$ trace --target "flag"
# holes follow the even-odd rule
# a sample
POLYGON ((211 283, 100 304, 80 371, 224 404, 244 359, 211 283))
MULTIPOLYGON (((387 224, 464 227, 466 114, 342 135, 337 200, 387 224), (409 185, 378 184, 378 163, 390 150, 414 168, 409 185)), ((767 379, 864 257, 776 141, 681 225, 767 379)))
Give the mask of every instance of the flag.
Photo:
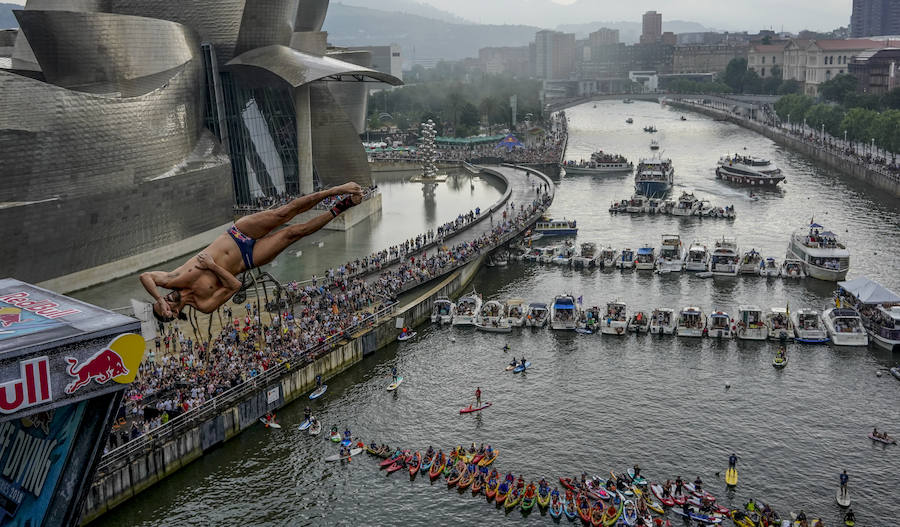
POLYGON ((583 301, 583 297, 581 296, 579 296, 577 300, 577 302, 580 306, 581 305, 583 301))

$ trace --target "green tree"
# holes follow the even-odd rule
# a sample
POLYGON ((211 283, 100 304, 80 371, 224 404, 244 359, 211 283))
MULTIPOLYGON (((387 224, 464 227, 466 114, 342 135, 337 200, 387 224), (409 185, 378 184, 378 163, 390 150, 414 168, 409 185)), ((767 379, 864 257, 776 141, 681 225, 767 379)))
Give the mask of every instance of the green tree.
POLYGON ((466 102, 461 106, 459 121, 462 125, 469 127, 478 127, 480 124, 480 114, 478 109, 470 102, 466 102))
POLYGON ((847 74, 841 74, 823 83, 819 87, 819 92, 826 101, 836 102, 843 105, 848 95, 856 92, 858 85, 857 77, 847 74))
POLYGON ((743 93, 743 85, 745 74, 747 71, 747 58, 735 58, 730 60, 722 77, 722 81, 729 86, 734 93, 743 93))
POLYGON ((891 109, 900 109, 900 88, 896 88, 883 95, 881 99, 881 104, 884 108, 891 109))
POLYGON ((458 128, 459 122, 460 112, 466 101, 460 91, 454 90, 449 93, 446 98, 445 105, 446 110, 449 112, 448 118, 453 125, 454 129, 458 128))
POLYGON ((778 88, 776 93, 780 95, 797 94, 801 93, 803 88, 802 83, 796 80, 790 79, 792 80, 784 80, 778 88))
POLYGON ((855 141, 868 142, 873 136, 873 124, 877 116, 877 112, 863 108, 852 108, 845 114, 840 127, 847 132, 848 138, 855 141))
POLYGON ((854 93, 847 94, 843 105, 847 108, 862 108, 872 110, 880 110, 882 107, 882 98, 874 94, 854 93))
POLYGON ((757 94, 762 93, 762 80, 755 70, 747 69, 744 74, 742 81, 742 93, 757 94))
POLYGON ((498 106, 497 99, 492 96, 486 96, 480 101, 479 107, 481 114, 485 120, 490 134, 492 120, 495 114, 497 106, 498 106))
POLYGON ((812 98, 801 94, 790 94, 784 96, 776 102, 774 106, 777 114, 781 120, 795 123, 802 122, 810 108, 812 107, 814 102, 812 98))

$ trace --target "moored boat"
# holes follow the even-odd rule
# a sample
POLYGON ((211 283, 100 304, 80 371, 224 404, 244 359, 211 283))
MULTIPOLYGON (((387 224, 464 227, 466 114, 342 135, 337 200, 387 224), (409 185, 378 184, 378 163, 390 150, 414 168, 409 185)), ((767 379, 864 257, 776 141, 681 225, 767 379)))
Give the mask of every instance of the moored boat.
POLYGON ((724 237, 716 240, 715 245, 710 258, 709 271, 716 276, 736 276, 740 270, 740 263, 739 249, 734 238, 724 237))
POLYGON ((656 257, 654 248, 648 244, 639 248, 637 251, 635 259, 635 270, 653 270, 656 263, 656 257))
POLYGON ((708 315, 706 328, 708 336, 712 338, 730 338, 733 336, 732 331, 731 320, 727 312, 720 311, 713 311, 708 315))
POLYGON ((704 318, 702 312, 699 307, 694 307, 686 307, 680 312, 676 329, 676 334, 681 337, 702 337, 704 332, 704 318))
POLYGON ((623 335, 627 328, 627 320, 626 303, 617 300, 607 303, 606 312, 600 324, 601 333, 611 335, 623 335))
POLYGON ((546 303, 530 303, 527 310, 526 319, 526 325, 529 327, 535 327, 540 328, 545 326, 549 319, 549 310, 546 303))
POLYGON ((785 340, 793 336, 793 325, 788 312, 786 308, 777 308, 772 308, 766 315, 765 324, 767 329, 768 337, 775 340, 785 340))
POLYGON ((741 259, 740 266, 740 274, 759 275, 760 264, 763 262, 762 256, 754 249, 748 250, 750 251, 745 252, 741 259))
POLYGON ((701 203, 694 194, 686 191, 683 191, 672 210, 672 214, 676 216, 695 216, 700 209, 701 203))
POLYGON ((900 296, 878 283, 865 277, 861 277, 848 281, 844 281, 839 283, 842 300, 842 305, 856 306, 864 326, 867 331, 871 342, 877 346, 892 352, 900 351, 900 296))
POLYGON ((627 331, 635 333, 646 333, 649 331, 650 319, 644 311, 638 311, 633 313, 629 319, 627 326, 627 331))
POLYGON ((767 257, 765 261, 760 264, 759 273, 760 276, 769 277, 778 277, 780 274, 780 269, 774 257, 767 257))
POLYGON ((448 298, 443 296, 437 298, 434 302, 432 310, 431 321, 434 323, 446 324, 451 323, 455 310, 455 304, 448 298))
POLYGON ((550 310, 550 321, 551 329, 558 330, 575 330, 577 326, 578 312, 574 297, 570 295, 560 295, 555 298, 550 310))
POLYGON ((869 339, 866 330, 863 325, 863 322, 858 312, 852 308, 836 308, 832 307, 824 311, 822 315, 823 322, 832 342, 836 345, 845 346, 867 346, 869 339))
POLYGON ((597 247, 595 243, 591 242, 586 242, 581 244, 579 254, 571 258, 571 263, 574 268, 592 268, 596 265, 597 253, 597 247))
POLYGON ((476 326, 486 326, 495 325, 505 316, 504 305, 497 300, 490 300, 483 303, 476 320, 476 326))
POLYGON ((650 334, 671 335, 675 334, 677 325, 677 320, 674 314, 674 310, 669 308, 655 308, 650 317, 649 328, 650 334))
POLYGON ((624 248, 621 252, 616 259, 615 266, 620 269, 630 269, 634 267, 634 263, 635 255, 633 250, 629 248, 624 248))
POLYGON ((506 317, 508 325, 512 327, 522 327, 525 325, 527 313, 527 307, 523 299, 519 298, 512 298, 507 300, 505 308, 506 310, 506 317))
POLYGON ((780 273, 779 273, 782 278, 805 278, 806 274, 803 268, 803 262, 799 260, 787 258, 781 263, 780 273))
POLYGON ((753 306, 743 305, 739 307, 737 321, 736 325, 737 329, 736 333, 738 338, 744 340, 766 340, 768 336, 768 331, 763 319, 763 314, 759 307, 753 306))
POLYGON ((610 246, 601 249, 598 258, 597 256, 597 261, 600 262, 603 268, 613 268, 615 264, 616 258, 618 253, 610 246))
POLYGON ((679 235, 675 234, 666 234, 662 236, 662 242, 658 258, 656 264, 657 270, 661 272, 680 272, 683 268, 685 255, 683 245, 679 235))
POLYGON ((794 311, 791 315, 796 341, 806 343, 821 343, 828 342, 829 338, 825 329, 824 324, 818 312, 813 309, 801 308, 794 311))
POLYGON ((453 326, 474 326, 482 305, 482 299, 481 295, 473 290, 472 292, 460 298, 456 305, 456 311, 451 322, 453 326))
POLYGON ((645 213, 649 211, 648 198, 645 196, 638 194, 634 194, 628 201, 626 205, 626 212, 631 213, 645 213))
POLYGON ((685 270, 690 271, 701 272, 708 271, 709 265, 709 252, 705 243, 695 240, 691 244, 684 258, 684 266, 685 270))
POLYGON ((807 276, 826 281, 839 281, 844 280, 849 269, 850 263, 850 253, 846 246, 839 241, 835 233, 826 230, 819 224, 812 222, 807 228, 794 232, 789 240, 786 258, 796 259, 803 262, 803 269, 807 276))
POLYGON ((674 179, 674 172, 671 159, 662 159, 658 157, 642 159, 638 165, 635 177, 635 191, 639 194, 650 197, 663 197, 668 194, 672 187, 674 179))
POLYGON ((577 235, 577 221, 564 219, 562 220, 555 220, 545 216, 535 224, 534 231, 545 236, 568 236, 577 235))

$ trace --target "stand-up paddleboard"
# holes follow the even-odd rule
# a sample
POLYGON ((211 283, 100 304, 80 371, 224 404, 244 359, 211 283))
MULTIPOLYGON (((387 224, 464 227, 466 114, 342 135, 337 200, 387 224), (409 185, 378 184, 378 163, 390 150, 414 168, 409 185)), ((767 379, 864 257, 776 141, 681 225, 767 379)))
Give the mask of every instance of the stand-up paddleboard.
POLYGON ((526 360, 524 366, 522 365, 521 364, 513 369, 513 373, 519 373, 524 371, 531 366, 531 362, 526 360))
POLYGON ((477 406, 470 405, 466 407, 459 410, 459 413, 462 414, 477 412, 489 407, 492 406, 492 402, 485 402, 481 406, 477 406))
POLYGON ((730 468, 726 470, 725 477, 725 481, 728 486, 736 486, 738 482, 738 472, 736 468, 730 468))
POLYGON ((341 446, 350 446, 352 442, 352 440, 350 439, 344 439, 340 441, 341 446))
POLYGON ((589 329, 585 328, 580 328, 580 327, 575 329, 576 333, 588 335, 593 334, 593 331, 589 329))
POLYGON ((321 387, 315 390, 309 395, 309 399, 313 400, 318 398, 326 392, 328 386, 324 383, 321 387))
POLYGON ((315 416, 310 416, 310 418, 305 420, 299 425, 298 429, 302 431, 307 429, 312 425, 312 421, 311 419, 315 416))
POLYGON ((404 335, 402 334, 397 337, 398 342, 399 341, 405 341, 409 340, 413 338, 417 335, 417 332, 413 331, 408 333, 404 335))
POLYGON ((507 370, 505 371, 511 371, 517 367, 513 365, 507 365, 505 369, 507 370))
POLYGON ((342 460, 346 460, 352 456, 355 456, 361 453, 363 449, 361 448, 354 448, 350 450, 350 454, 342 456, 339 454, 337 454, 325 457, 323 461, 329 462, 333 462, 342 460))
POLYGON ((265 418, 260 418, 259 421, 265 425, 270 428, 276 429, 280 429, 281 425, 275 422, 270 422, 265 419, 265 418))
POLYGON ((319 435, 320 431, 321 433, 322 426, 321 422, 316 422, 316 424, 310 427, 308 432, 309 434, 314 436, 319 435))
POLYGON ((392 391, 396 390, 403 381, 403 377, 402 376, 398 376, 397 381, 392 383, 388 385, 387 390, 388 391, 392 391))
POLYGON ((840 507, 849 507, 851 503, 851 499, 849 493, 849 489, 842 493, 841 489, 838 488, 835 495, 836 501, 840 507))

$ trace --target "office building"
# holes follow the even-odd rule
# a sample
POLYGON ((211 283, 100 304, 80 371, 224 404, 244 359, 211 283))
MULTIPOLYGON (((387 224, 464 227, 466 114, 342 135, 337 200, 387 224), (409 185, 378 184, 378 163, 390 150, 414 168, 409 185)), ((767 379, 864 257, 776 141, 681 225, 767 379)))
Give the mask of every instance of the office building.
POLYGON ((735 58, 746 58, 748 53, 748 45, 716 44, 714 45, 681 45, 674 48, 672 72, 676 74, 703 73, 717 73, 724 72, 729 62, 735 58))
POLYGON ((848 72, 858 79, 858 88, 860 92, 875 95, 882 95, 900 87, 900 48, 885 48, 885 49, 866 51, 857 55, 848 65, 848 72))
POLYGON ((619 35, 619 30, 607 28, 603 27, 596 31, 589 34, 588 39, 592 46, 605 45, 615 45, 619 43, 620 33, 619 35))
POLYGON ((892 35, 900 35, 900 1, 894 0, 853 0, 850 28, 850 34, 851 38, 892 35))
POLYGON ((655 11, 647 11, 642 18, 642 33, 639 41, 643 44, 650 44, 660 42, 662 35, 662 14, 655 11))
POLYGON ((536 33, 535 41, 536 51, 536 77, 543 79, 550 80, 569 79, 575 72, 576 55, 575 50, 575 34, 547 30, 543 30, 536 33))

